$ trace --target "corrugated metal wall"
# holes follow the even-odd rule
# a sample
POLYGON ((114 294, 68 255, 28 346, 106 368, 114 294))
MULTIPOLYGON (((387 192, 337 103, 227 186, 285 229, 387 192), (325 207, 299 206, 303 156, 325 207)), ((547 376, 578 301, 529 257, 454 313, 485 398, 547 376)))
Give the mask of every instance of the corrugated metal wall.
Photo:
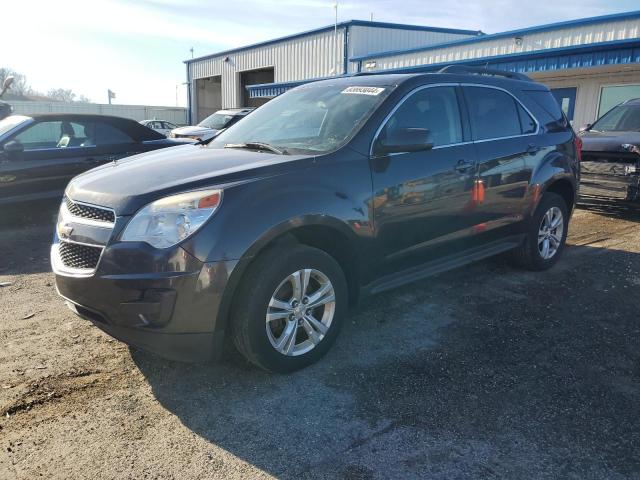
POLYGON ((576 46, 586 44, 630 39, 640 37, 640 19, 612 21, 587 25, 521 34, 523 44, 517 45, 513 37, 509 36, 492 40, 480 41, 401 54, 384 56, 372 58, 376 63, 375 68, 362 70, 367 71, 383 70, 429 64, 451 62, 503 55, 529 52, 547 49, 576 46))
MULTIPOLYGON (((191 81, 216 76, 222 76, 222 108, 241 107, 241 98, 239 72, 268 67, 275 68, 275 83, 326 77, 344 73, 344 43, 345 27, 341 26, 337 33, 337 43, 333 29, 267 45, 195 61, 189 64, 191 81)), ((349 58, 383 50, 407 48, 451 41, 468 37, 468 35, 396 28, 373 27, 354 25, 349 27, 349 58)), ((192 104, 195 109, 198 104, 196 90, 192 89, 192 104)), ((194 118, 201 117, 194 111, 194 118)))
MULTIPOLYGON (((239 84, 239 72, 268 67, 275 67, 275 82, 283 82, 301 79, 331 76, 342 72, 343 64, 344 29, 338 29, 337 43, 332 30, 277 43, 201 60, 189 64, 191 80, 222 75, 222 108, 240 107, 241 95, 239 84)), ((192 91, 192 105, 197 105, 194 89, 192 91)))
MULTIPOLYGON (((349 58, 353 58, 378 52, 406 49, 449 42, 471 37, 470 35, 427 31, 423 30, 406 30, 394 28, 372 27, 356 25, 349 28, 349 58)), ((357 71, 357 65, 351 61, 349 67, 349 72, 353 73, 357 71)))
POLYGON ((137 121, 149 119, 156 119, 168 121, 177 124, 187 124, 187 111, 185 108, 135 105, 113 105, 103 104, 81 103, 45 102, 31 101, 10 101, 6 103, 13 105, 14 113, 28 115, 46 113, 93 114, 108 115, 123 117, 132 119, 137 121))

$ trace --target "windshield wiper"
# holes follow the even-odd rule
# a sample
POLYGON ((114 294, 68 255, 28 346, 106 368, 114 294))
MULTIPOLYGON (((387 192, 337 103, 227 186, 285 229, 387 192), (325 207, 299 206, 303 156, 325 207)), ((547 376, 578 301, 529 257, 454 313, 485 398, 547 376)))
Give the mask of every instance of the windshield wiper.
POLYGON ((248 142, 244 143, 233 143, 225 144, 224 148, 242 148, 254 150, 267 150, 277 154, 284 155, 289 154, 286 150, 278 148, 267 143, 257 142, 248 142))

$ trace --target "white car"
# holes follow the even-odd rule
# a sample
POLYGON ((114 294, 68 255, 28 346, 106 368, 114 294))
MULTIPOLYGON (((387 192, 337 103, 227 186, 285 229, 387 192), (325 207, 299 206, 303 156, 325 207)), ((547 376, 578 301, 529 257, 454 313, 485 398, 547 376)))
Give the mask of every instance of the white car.
POLYGON ((139 123, 160 133, 168 137, 173 129, 179 128, 176 125, 170 122, 158 120, 144 120, 139 122, 139 123))
POLYGON ((215 137, 224 130, 250 113, 255 108, 240 108, 236 109, 230 109, 220 110, 201 121, 197 126, 188 126, 177 128, 171 131, 170 138, 189 138, 199 140, 208 140, 215 137))

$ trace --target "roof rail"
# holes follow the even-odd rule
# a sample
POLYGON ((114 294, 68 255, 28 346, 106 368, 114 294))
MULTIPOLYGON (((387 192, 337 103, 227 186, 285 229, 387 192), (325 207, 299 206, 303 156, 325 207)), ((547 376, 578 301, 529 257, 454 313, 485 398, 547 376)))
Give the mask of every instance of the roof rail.
POLYGON ((520 73, 494 69, 490 69, 482 67, 478 67, 458 65, 449 65, 439 70, 438 73, 463 74, 471 74, 495 76, 501 76, 512 79, 531 82, 533 80, 526 75, 520 73))

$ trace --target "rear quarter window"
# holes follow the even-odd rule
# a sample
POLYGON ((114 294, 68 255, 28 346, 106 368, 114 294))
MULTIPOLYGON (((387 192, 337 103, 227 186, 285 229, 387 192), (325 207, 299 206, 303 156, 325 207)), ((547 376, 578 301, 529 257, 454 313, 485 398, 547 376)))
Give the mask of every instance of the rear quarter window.
POLYGON ((550 133, 565 131, 568 127, 569 123, 560 106, 554 96, 548 90, 530 90, 523 92, 523 99, 525 103, 534 113, 541 124, 550 133))

